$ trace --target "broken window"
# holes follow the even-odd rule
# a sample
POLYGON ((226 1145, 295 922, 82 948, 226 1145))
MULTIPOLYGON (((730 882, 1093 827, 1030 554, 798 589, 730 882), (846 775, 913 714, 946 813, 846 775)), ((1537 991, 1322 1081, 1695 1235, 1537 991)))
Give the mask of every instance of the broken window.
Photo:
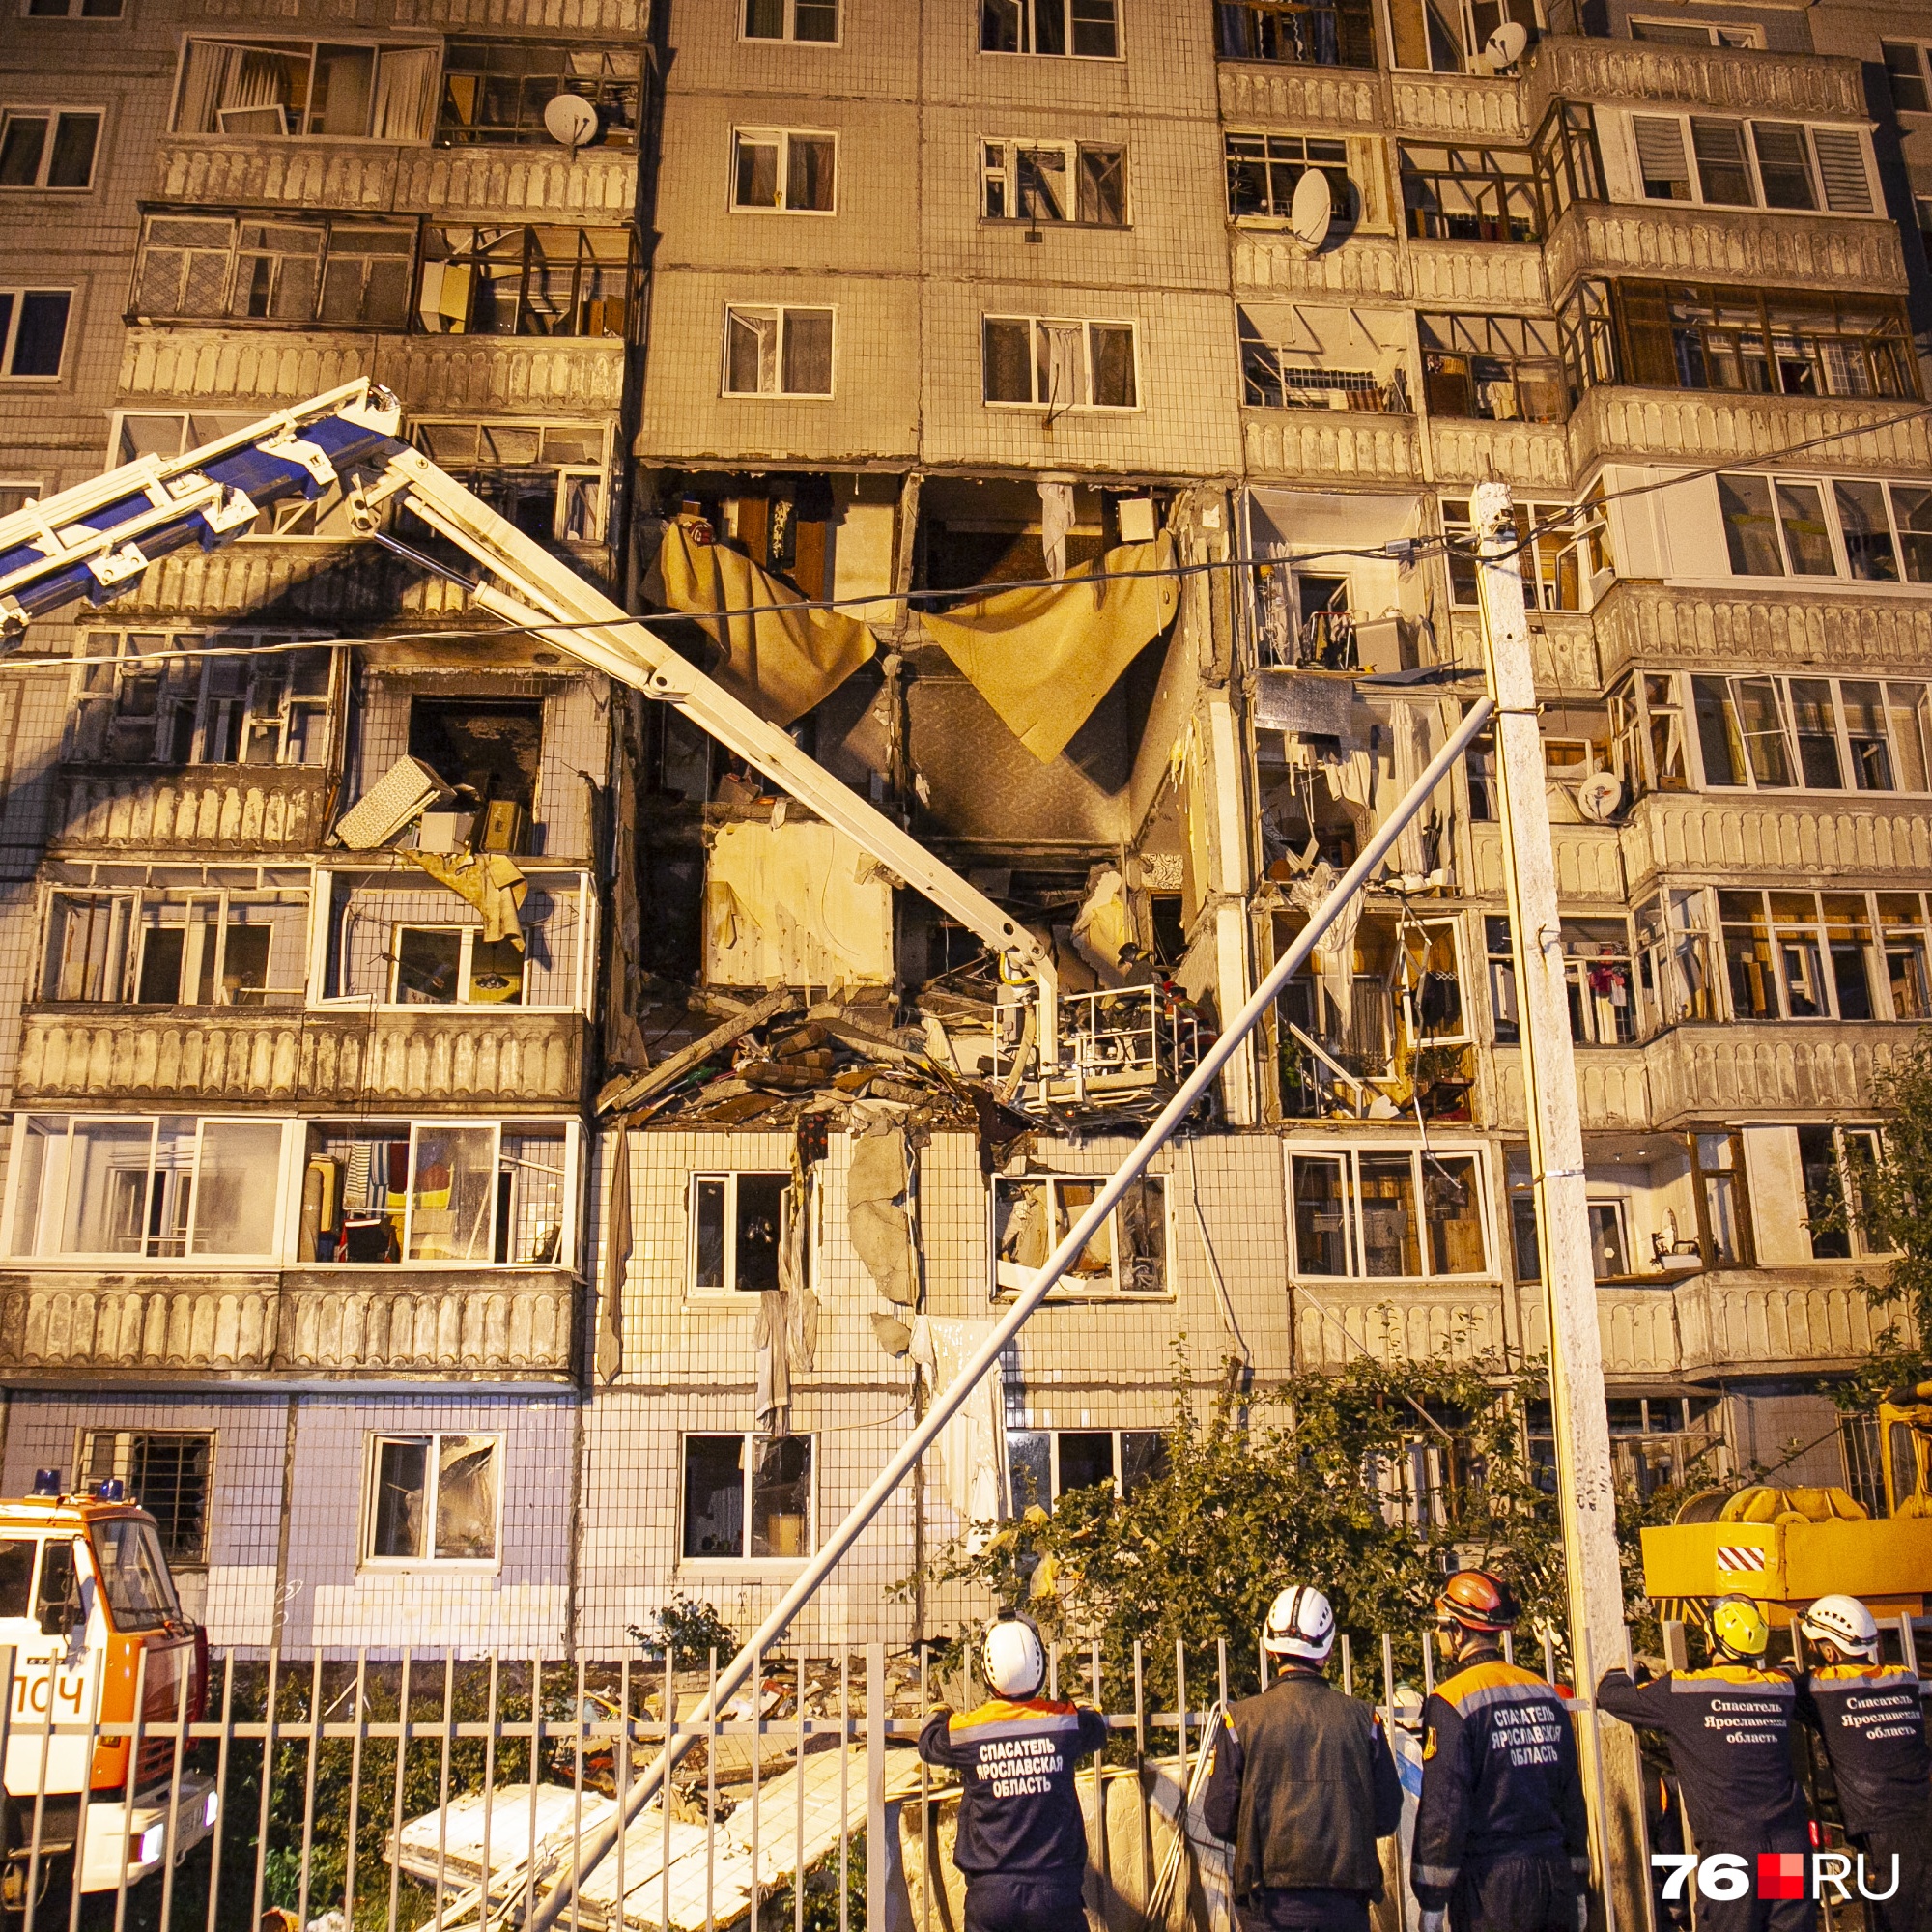
POLYGON ((753 307, 733 304, 725 307, 724 394, 830 396, 833 392, 834 310, 815 307, 753 307))
POLYGON ((1647 1031, 1688 1020, 1710 1020, 1719 1017, 1717 978, 1705 893, 1698 891, 1672 891, 1639 904, 1635 916, 1638 977, 1647 1031))
POLYGON ((1926 926, 1921 896, 1915 893, 1880 893, 1875 895, 1878 929, 1892 1019, 1904 1022, 1932 1021, 1932 967, 1928 967, 1926 926))
MULTIPOLYGON (((1719 895, 1734 1019, 1872 1019, 1886 1017, 1879 954, 1874 947, 1870 902, 1865 894, 1724 892, 1719 895)), ((1913 965, 1907 941, 1899 945, 1909 996, 1913 965)))
POLYGON ((1881 1152, 1880 1135, 1875 1129, 1829 1125, 1808 1125, 1796 1128, 1810 1249, 1814 1259, 1849 1259, 1888 1251, 1877 1245, 1864 1226, 1863 1179, 1877 1167, 1881 1152))
POLYGON ((1555 322, 1508 316, 1422 314, 1417 317, 1423 354, 1426 408, 1436 415, 1501 421, 1561 422, 1568 412, 1555 322))
POLYGON ((502 1449, 499 1435, 436 1434, 417 1435, 375 1435, 370 1438, 364 1561, 373 1564, 494 1563, 497 1551, 502 1449))
POLYGON ((541 542, 598 543, 604 541, 608 486, 607 430, 601 425, 568 423, 440 421, 412 421, 410 440, 449 474, 528 536, 541 542))
POLYGON ((1545 233, 1576 201, 1600 202, 1608 198, 1605 192, 1593 108, 1589 104, 1558 100, 1551 105, 1532 141, 1538 185, 1542 199, 1542 223, 1545 233))
POLYGON ((688 1435, 684 1439, 682 1556, 687 1560, 732 1559, 793 1561, 810 1556, 815 1541, 812 1436, 808 1435, 688 1435))
POLYGON ((299 1259, 306 1263, 556 1265, 567 1259, 566 1225, 575 1158, 575 1135, 566 1124, 554 1122, 316 1122, 311 1126, 300 1206, 299 1259))
MULTIPOLYGON (((1582 611, 1590 608, 1592 586, 1601 573, 1614 569, 1600 484, 1590 499, 1577 506, 1542 501, 1516 501, 1512 510, 1519 544, 1518 558, 1527 605, 1534 611, 1582 611)), ((1460 608, 1479 607, 1477 539, 1467 497, 1444 497, 1440 501, 1453 603, 1460 608)))
POLYGON ((1578 1044, 1609 1045, 1633 1043, 1636 1037, 1636 1009, 1633 991, 1629 933, 1623 920, 1564 920, 1561 932, 1572 1039, 1578 1044))
POLYGON ((1304 304, 1244 303, 1236 310, 1245 401, 1249 408, 1315 408, 1407 414, 1410 408, 1398 331, 1393 318, 1383 317, 1373 333, 1360 309, 1321 310, 1304 304))
POLYGON ((1688 788, 1683 713, 1675 677, 1667 673, 1632 674, 1613 690, 1606 699, 1609 723, 1609 767, 1623 783, 1627 797, 1634 800, 1655 790, 1680 791, 1688 788))
POLYGON ((732 1293, 773 1292, 781 1287, 780 1248, 791 1212, 791 1175, 787 1172, 693 1175, 690 1185, 689 1284, 693 1292, 732 1293))
MULTIPOLYGON (((1133 1184, 1053 1290, 1054 1297, 1164 1293, 1167 1288, 1167 1235, 1165 1182, 1160 1177, 1144 1177, 1133 1184)), ((991 1197, 996 1293, 1025 1288, 1098 1195, 1102 1181, 1068 1176, 994 1176, 991 1197)))
POLYGON ((1520 1037, 1519 995, 1510 922, 1506 916, 1487 915, 1484 922, 1489 992, 1494 1041, 1498 1044, 1519 1044, 1520 1037))
POLYGON ((1224 0, 1216 6, 1219 51, 1223 58, 1368 69, 1376 66, 1373 11, 1366 0, 1224 0))
POLYGON ((511 940, 486 941, 476 927, 431 927, 403 925, 396 928, 390 1001, 398 1005, 519 1004, 523 998, 524 951, 511 940))
POLYGON ((127 1501, 139 1506, 155 1519, 164 1555, 174 1569, 202 1567, 208 1560, 209 1507, 214 1436, 209 1432, 89 1430, 82 1435, 78 1463, 82 1485, 92 1490, 112 1479, 124 1483, 127 1501))
POLYGON ((1234 218, 1260 217, 1283 221, 1289 220, 1295 191, 1306 173, 1318 172, 1327 180, 1331 192, 1333 215, 1331 234, 1350 226, 1359 213, 1359 195, 1348 172, 1348 144, 1341 138, 1231 133, 1224 136, 1229 215, 1234 218))
POLYGON ((1122 227, 1127 223, 1124 150, 1122 146, 1015 139, 986 139, 981 143, 982 214, 990 219, 1122 227))
POLYGON ((263 893, 59 889, 52 891, 39 996, 49 1002, 265 1007, 299 1004, 303 992, 308 895, 303 890, 263 893))
POLYGON ((417 298, 417 324, 424 332, 557 338, 621 339, 626 332, 635 271, 633 233, 625 228, 430 226, 425 232, 417 298))
POLYGON ((983 323, 983 399, 987 404, 1041 407, 1054 415, 1069 410, 1135 409, 1139 406, 1135 325, 1124 323, 988 316, 983 323))
POLYGON ((328 759, 328 724, 338 653, 327 647, 280 649, 281 639, 261 633, 83 632, 77 637, 65 756, 71 761, 123 764, 242 763, 256 765, 319 766, 328 759))
POLYGON ((473 793, 482 811, 498 803, 518 808, 526 819, 534 816, 542 753, 544 710, 542 700, 447 698, 414 696, 410 699, 409 754, 423 761, 447 783, 473 793))
POLYGON ((831 133, 774 128, 741 128, 734 130, 731 181, 731 207, 737 211, 835 213, 836 137, 831 133))
POLYGON ((194 39, 187 41, 176 100, 175 132, 257 137, 308 135, 420 143, 428 140, 435 123, 440 50, 436 43, 371 43, 194 39))
POLYGON ((19 1172, 14 1193, 12 1250, 18 1255, 111 1257, 128 1261, 270 1260, 275 1253, 283 1122, 260 1120, 203 1121, 192 1117, 31 1117, 24 1119, 17 1144, 19 1172))
POLYGON ((825 44, 836 43, 839 36, 838 0, 743 0, 742 34, 746 40, 786 41, 825 44))
POLYGON ((1047 1509, 1065 1493, 1081 1489, 1112 1485, 1124 1499, 1138 1488, 1165 1473, 1168 1460, 1165 1438, 1159 1432, 1111 1429, 1065 1431, 1009 1429, 1006 1434, 1011 1497, 1016 1514, 1036 1504, 1047 1509))
POLYGON ((1426 240, 1528 242, 1540 240, 1542 225, 1533 156, 1528 150, 1483 147, 1440 147, 1403 143, 1398 150, 1407 233, 1426 240))
POLYGON ((1106 59, 1119 58, 1118 0, 980 0, 981 51, 1106 59))
POLYGON ((598 114, 593 143, 608 148, 634 148, 639 120, 640 58, 639 48, 504 40, 451 40, 445 44, 441 110, 435 136, 439 146, 554 145, 545 123, 545 110, 557 96, 571 95, 588 101, 598 114))
POLYGON ((1295 1273, 1303 1275, 1382 1279, 1485 1274, 1488 1266, 1479 1158, 1474 1152, 1381 1148, 1319 1152, 1294 1151, 1289 1155, 1289 1186, 1295 1273))
POLYGON ((1735 1131, 1694 1132, 1686 1136, 1691 1158, 1693 1183, 1701 1190, 1704 1216, 1699 1237, 1701 1257, 1708 1267, 1755 1266, 1755 1253, 1748 1200, 1742 1135, 1735 1131), (1708 1252, 1702 1252, 1702 1243, 1708 1241, 1708 1252))

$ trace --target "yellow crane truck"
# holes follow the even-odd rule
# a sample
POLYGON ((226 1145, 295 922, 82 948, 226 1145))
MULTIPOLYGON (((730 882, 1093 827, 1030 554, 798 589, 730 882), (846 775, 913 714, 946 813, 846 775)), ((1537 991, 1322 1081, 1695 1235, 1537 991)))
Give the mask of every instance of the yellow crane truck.
POLYGON ((1671 1525, 1642 1529, 1645 1588, 1662 1617, 1702 1623, 1702 1606, 1721 1595, 1744 1595, 1761 1603, 1774 1625, 1784 1625, 1821 1595, 1840 1591, 1860 1598, 1880 1618, 1932 1614, 1932 1381, 1894 1391, 1879 1407, 1886 1517, 1878 1520, 1842 1488, 1776 1488, 1766 1485, 1702 1492, 1686 1501, 1671 1525))

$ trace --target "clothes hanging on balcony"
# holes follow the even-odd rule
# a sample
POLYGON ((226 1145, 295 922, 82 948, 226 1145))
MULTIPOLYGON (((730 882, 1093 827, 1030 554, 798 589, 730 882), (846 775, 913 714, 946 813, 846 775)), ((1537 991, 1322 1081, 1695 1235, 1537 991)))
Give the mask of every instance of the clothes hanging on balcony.
POLYGON ((944 617, 923 613, 921 623, 1032 754, 1044 763, 1058 757, 1139 652, 1173 621, 1179 603, 1179 581, 1171 576, 1109 576, 1095 582, 1095 574, 1169 570, 1174 560, 1172 537, 1164 533, 1151 543, 1122 546, 1069 571, 1061 585, 1001 592, 976 599, 944 617))
MULTIPOLYGON (((772 723, 787 727, 835 690, 876 652, 875 640, 864 625, 839 612, 804 609, 760 611, 758 615, 707 620, 702 626, 725 653, 725 661, 710 671, 714 680, 772 723)), ((758 568, 738 552, 700 537, 696 524, 676 521, 667 526, 658 561, 665 603, 701 618, 705 613, 799 603, 799 593, 758 568)))
POLYGON ((507 939, 521 952, 526 949, 520 914, 527 892, 527 880, 514 861, 504 854, 464 852, 447 856, 409 849, 406 855, 427 873, 476 908, 484 916, 483 939, 492 945, 507 939))

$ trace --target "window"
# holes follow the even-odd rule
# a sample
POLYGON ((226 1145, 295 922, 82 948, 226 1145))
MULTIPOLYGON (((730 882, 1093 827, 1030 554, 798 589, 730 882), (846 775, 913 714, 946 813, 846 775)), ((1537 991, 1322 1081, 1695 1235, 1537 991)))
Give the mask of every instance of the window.
POLYGON ((1633 800, 1655 790, 1680 791, 1688 788, 1684 744, 1684 720, 1675 678, 1668 673, 1646 673, 1627 679, 1611 691, 1606 701, 1610 726, 1609 765, 1633 800))
POLYGON ((1243 402, 1249 408, 1327 409, 1400 414, 1410 413, 1400 319, 1365 317, 1361 310, 1323 310, 1300 303, 1238 305, 1236 313, 1243 376, 1243 402))
POLYGON ((410 426, 411 440, 453 477, 525 533, 540 541, 593 544, 605 540, 608 495, 607 431, 603 425, 528 422, 435 422, 416 419, 410 426))
POLYGON ((181 133, 262 137, 308 136, 420 143, 429 140, 436 123, 440 50, 435 44, 327 43, 309 41, 239 41, 191 38, 187 43, 176 100, 174 130, 181 133))
POLYGON ((1932 582, 1932 487, 1917 484, 1883 485, 1873 480, 1788 478, 1731 472, 1716 479, 1732 574, 1740 576, 1832 576, 1875 582, 1932 582))
POLYGON ((276 1206, 284 1125, 277 1121, 198 1121, 194 1117, 26 1117, 16 1143, 21 1170, 14 1196, 12 1250, 18 1255, 111 1257, 128 1261, 270 1260, 277 1249, 276 1206))
POLYGON ((146 219, 131 298, 133 315, 152 320, 251 319, 290 324, 401 328, 407 322, 414 223, 348 217, 239 220, 226 217, 153 215, 146 219))
POLYGON ((99 110, 11 111, 0 118, 0 189, 85 190, 91 188, 103 115, 99 110))
POLYGON ((1860 214, 1876 213, 1861 136, 1859 129, 1786 122, 1728 120, 1716 117, 1638 114, 1632 117, 1640 177, 1646 198, 1722 206, 1860 214))
POLYGON ((1572 1038, 1577 1044, 1610 1045, 1633 1043, 1636 1037, 1636 1010, 1633 992, 1629 929, 1621 919, 1563 921, 1560 928, 1572 1038))
POLYGON ((980 0, 981 51, 1110 59, 1119 58, 1118 0, 980 0))
POLYGON ((40 480, 6 479, 0 481, 0 518, 12 516, 29 504, 38 501, 44 488, 40 480))
POLYGON ((1882 53, 1894 107, 1899 112, 1924 113, 1932 110, 1932 91, 1928 91, 1926 59, 1927 48, 1915 43, 1885 42, 1882 45, 1882 53))
POLYGON ((0 379, 53 379, 61 375, 72 296, 71 290, 0 289, 0 379))
POLYGON ((574 1129, 560 1122, 465 1121, 318 1122, 310 1127, 301 1204, 298 1257, 302 1262, 391 1264, 567 1266, 574 1249, 569 1223, 577 1143, 574 1129))
POLYGON ((780 1245, 793 1211, 789 1172, 693 1175, 690 1185, 689 1284, 694 1293, 757 1293, 781 1287, 780 1245))
POLYGON ((46 943, 39 997, 49 1002, 249 1007, 255 1009, 299 1005, 303 989, 308 896, 300 888, 281 891, 56 888, 49 896, 46 943))
POLYGON ((440 1434, 370 1436, 363 1561, 370 1566, 412 1566, 437 1563, 494 1565, 497 1552, 501 1490, 502 1439, 496 1435, 440 1434))
POLYGON ((1718 965, 1707 894, 1701 891, 1673 891, 1640 904, 1635 912, 1638 981, 1645 1032, 1687 1021, 1707 1021, 1720 1018, 1718 965))
MULTIPOLYGON (((1130 1188, 1053 1291, 1054 1297, 1158 1294, 1167 1291, 1167 1234, 1165 1182, 1159 1177, 1145 1177, 1130 1188)), ((1035 1175, 1018 1177, 996 1175, 991 1197, 996 1293, 1026 1288, 1074 1224, 1099 1195, 1101 1179, 1035 1175)))
POLYGON ((123 0, 27 0, 23 12, 31 18, 116 19, 123 17, 123 0))
POLYGON ((1070 410, 1132 410, 1139 406, 1136 365, 1136 327, 1132 323, 986 317, 983 327, 983 396, 988 404, 1045 408, 1051 417, 1070 410))
POLYGON ((1320 1277, 1388 1278, 1485 1274, 1488 1270, 1479 1158, 1474 1153, 1378 1148, 1317 1152, 1290 1151, 1289 1160, 1290 1211, 1293 1226, 1293 1262, 1296 1274, 1320 1277))
POLYGON ((816 307, 758 307, 728 305, 725 310, 724 394, 732 395, 831 396, 833 388, 834 310, 816 307))
POLYGON ((1917 1002, 1923 966, 1923 932, 1914 895, 1887 895, 1889 918, 1875 936, 1870 895, 1862 893, 1754 892, 1719 892, 1718 901, 1732 1015, 1737 1020, 1827 1019, 1867 1021, 1893 1017, 1887 1001, 1896 973, 1904 1005, 1917 1002), (1897 920, 1901 900, 1908 917, 1897 920))
POLYGON ((1218 26, 1218 49, 1223 58, 1372 69, 1376 64, 1373 10, 1366 0, 1225 0, 1215 8, 1218 26))
POLYGON ((1520 1007, 1510 922, 1506 916, 1487 915, 1485 919, 1485 950, 1493 1035, 1496 1044, 1519 1044, 1520 1037, 1520 1007))
POLYGON ((1347 141, 1315 137, 1230 133, 1224 137, 1229 216, 1285 221, 1290 217, 1294 192, 1305 173, 1320 172, 1330 184, 1335 228, 1347 228, 1357 216, 1360 201, 1348 171, 1347 141))
MULTIPOLYGON (((1593 501, 1578 505, 1519 500, 1514 505, 1514 525, 1523 548, 1518 553, 1526 602, 1531 610, 1580 611, 1589 608, 1590 587, 1599 575, 1614 568, 1605 518, 1593 501)), ((1467 498, 1443 498, 1441 506, 1453 604, 1463 608, 1476 608, 1479 602, 1475 533, 1467 498)))
POLYGON ((835 213, 836 138, 833 134, 783 129, 735 129, 733 135, 731 208, 737 212, 835 213))
POLYGON ((782 41, 829 44, 838 42, 838 0, 743 0, 743 38, 751 40, 782 41))
POLYGON ((685 1561, 738 1560, 791 1562, 809 1557, 815 1543, 812 1437, 806 1435, 764 1436, 751 1434, 689 1435, 684 1439, 684 1500, 681 1549, 685 1561))
POLYGON ((1886 680, 1697 676, 1691 680, 1706 787, 1922 792, 1928 788, 1928 754, 1932 754, 1932 721, 1924 684, 1886 680))
POLYGON ((328 726, 338 653, 326 647, 289 650, 261 648, 283 639, 256 633, 82 632, 77 637, 65 757, 73 762, 321 766, 328 755, 328 726))
POLYGON ((982 213, 987 219, 1120 227, 1127 225, 1124 149, 1117 145, 991 138, 981 142, 982 213))
POLYGON ((181 1619, 180 1605, 154 1527, 133 1518, 104 1520, 93 1525, 88 1535, 113 1628, 120 1634, 154 1630, 181 1619))
POLYGON ((1913 396, 1918 390, 1904 313, 1894 300, 1784 291, 1624 281, 1615 287, 1624 346, 1625 380, 1640 385, 1810 396, 1913 396))
POLYGON ((1404 143, 1398 151, 1407 231, 1413 237, 1432 240, 1530 242, 1539 240, 1543 228, 1533 156, 1526 150, 1475 147, 1426 147, 1404 143))
POLYGON ((209 1505, 214 1436, 205 1432, 88 1431, 83 1433, 77 1463, 83 1484, 91 1489, 115 1478, 124 1483, 126 1497, 155 1518, 164 1557, 175 1568, 204 1566, 208 1560, 209 1505))
POLYGON ((510 41, 455 40, 448 42, 443 56, 441 107, 435 134, 438 146, 554 145, 544 122, 545 109, 557 95, 574 95, 590 102, 599 117, 591 144, 607 148, 634 148, 638 137, 640 91, 640 56, 635 48, 510 41))
POLYGON ((416 322, 426 332, 616 339, 625 336, 634 273, 630 230, 548 227, 479 228, 432 226, 425 233, 416 322))
POLYGON ((1123 1498, 1131 1495, 1137 1487, 1165 1473, 1168 1460, 1164 1436, 1158 1431, 1110 1430, 1009 1430, 1006 1432, 1011 1502, 1016 1515, 1035 1505, 1050 1508, 1065 1492, 1110 1484, 1123 1498))
POLYGON ((1502 316, 1422 314, 1417 317, 1422 347, 1426 407, 1432 414, 1499 421, 1561 422, 1568 412, 1556 326, 1550 321, 1502 316))
POLYGON ((1715 46, 1736 49, 1762 49, 1764 44, 1763 27, 1752 24, 1721 24, 1632 18, 1629 24, 1632 39, 1657 43, 1715 46))
POLYGON ((1863 1225, 1862 1179, 1877 1167, 1882 1145, 1876 1129, 1813 1124, 1796 1128, 1804 1197, 1807 1233, 1813 1259, 1850 1259, 1887 1251, 1874 1243, 1863 1225))

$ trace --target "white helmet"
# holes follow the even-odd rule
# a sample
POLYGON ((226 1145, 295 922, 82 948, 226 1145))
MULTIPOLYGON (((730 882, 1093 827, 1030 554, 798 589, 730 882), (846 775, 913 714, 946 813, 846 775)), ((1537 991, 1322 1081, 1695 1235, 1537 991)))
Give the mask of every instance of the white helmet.
POLYGON ((1022 1700, 1037 1696, 1045 1678, 1046 1659, 1038 1633, 1028 1619, 1007 1611, 985 1632, 981 1654, 983 1673, 990 1689, 1004 1698, 1022 1700))
POLYGON ((1880 1635, 1875 1619, 1863 1604, 1848 1594, 1830 1594, 1815 1601, 1800 1618, 1800 1630, 1811 1642, 1829 1642, 1844 1652, 1875 1659, 1880 1635))
POLYGON ((1319 1664, 1326 1661, 1334 1641, 1334 1615, 1327 1598, 1320 1591, 1308 1585, 1293 1585, 1282 1591, 1271 1605, 1263 1636, 1264 1647, 1270 1653, 1319 1664))

